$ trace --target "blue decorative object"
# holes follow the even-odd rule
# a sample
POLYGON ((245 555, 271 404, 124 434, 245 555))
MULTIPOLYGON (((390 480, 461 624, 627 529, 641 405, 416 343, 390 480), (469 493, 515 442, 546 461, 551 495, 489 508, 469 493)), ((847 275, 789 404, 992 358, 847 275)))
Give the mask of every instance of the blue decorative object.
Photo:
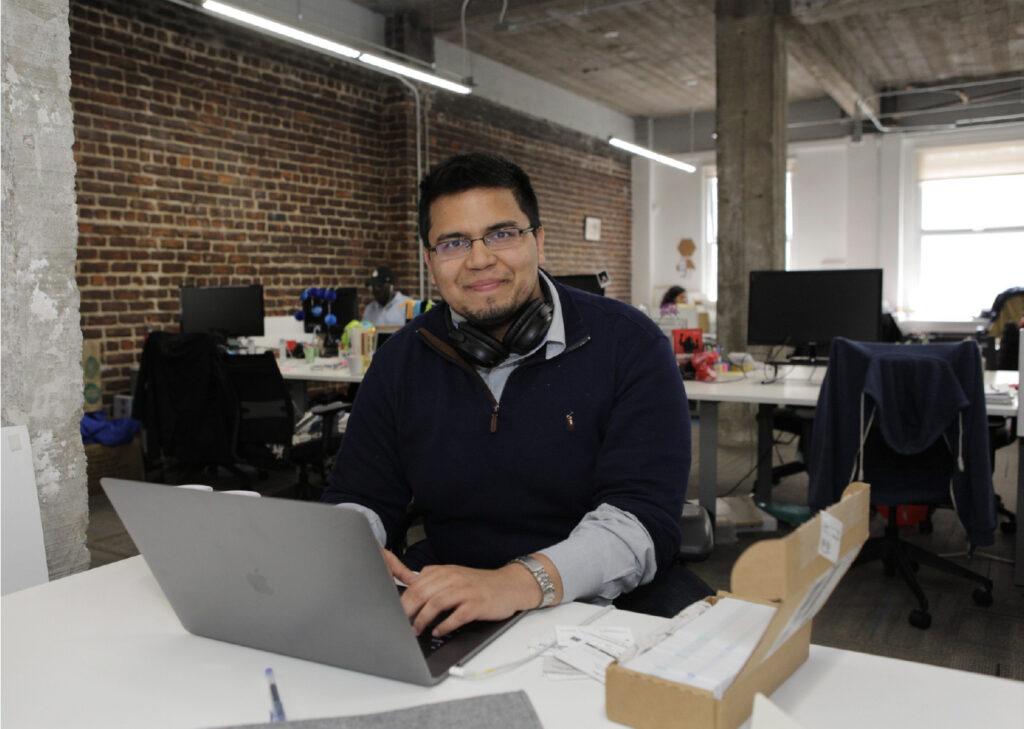
POLYGON ((324 317, 324 321, 327 326, 334 326, 337 322, 337 317, 333 313, 329 313, 324 317))
POLYGON ((305 314, 302 310, 297 310, 294 314, 294 318, 299 321, 303 321, 305 318, 305 314))

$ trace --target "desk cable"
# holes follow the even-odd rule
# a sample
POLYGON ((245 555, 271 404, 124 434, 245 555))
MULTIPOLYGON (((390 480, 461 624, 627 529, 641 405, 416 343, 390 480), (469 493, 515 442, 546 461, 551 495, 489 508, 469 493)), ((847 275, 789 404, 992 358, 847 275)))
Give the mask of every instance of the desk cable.
MULTIPOLYGON (((457 665, 450 668, 448 672, 449 676, 471 680, 486 679, 513 669, 525 664, 545 654, 549 650, 557 646, 557 639, 552 639, 541 644, 534 649, 532 653, 520 659, 488 668, 477 670, 468 670, 462 666, 457 665)), ((614 605, 609 604, 596 612, 577 625, 585 626, 595 622, 609 612, 614 609, 614 605)))

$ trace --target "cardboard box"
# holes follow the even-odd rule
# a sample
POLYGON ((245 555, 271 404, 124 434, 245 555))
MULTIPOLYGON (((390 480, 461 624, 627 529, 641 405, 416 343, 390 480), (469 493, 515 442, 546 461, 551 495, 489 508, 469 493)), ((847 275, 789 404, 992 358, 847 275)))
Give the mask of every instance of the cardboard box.
POLYGON ((846 488, 841 501, 802 525, 787 537, 760 541, 744 551, 732 569, 731 593, 721 592, 709 602, 728 596, 776 606, 776 612, 752 655, 718 701, 710 691, 635 672, 612 663, 606 672, 606 710, 609 719, 641 729, 734 729, 750 716, 755 693, 771 694, 807 659, 812 620, 868 537, 869 485, 855 482, 846 488))
POLYGON ((132 442, 116 446, 108 446, 94 443, 85 445, 84 448, 87 459, 88 494, 101 493, 100 479, 104 477, 113 477, 134 480, 143 480, 144 474, 140 437, 137 435, 132 442))
POLYGON ((86 413, 100 411, 103 407, 101 381, 101 345, 99 341, 92 340, 83 342, 82 368, 83 372, 83 409, 86 413))

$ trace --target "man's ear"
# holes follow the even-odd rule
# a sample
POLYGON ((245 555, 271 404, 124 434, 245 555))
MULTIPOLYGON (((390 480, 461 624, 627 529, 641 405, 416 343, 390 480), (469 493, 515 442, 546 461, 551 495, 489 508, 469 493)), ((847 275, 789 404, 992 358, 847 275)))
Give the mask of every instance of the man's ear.
POLYGON ((537 228, 534 232, 537 244, 538 252, 538 265, 545 265, 544 247, 543 249, 544 241, 544 229, 542 226, 537 228))
POLYGON ((425 247, 421 246, 421 250, 424 263, 428 271, 432 285, 436 286, 437 284, 432 267, 432 261, 429 249, 425 247))

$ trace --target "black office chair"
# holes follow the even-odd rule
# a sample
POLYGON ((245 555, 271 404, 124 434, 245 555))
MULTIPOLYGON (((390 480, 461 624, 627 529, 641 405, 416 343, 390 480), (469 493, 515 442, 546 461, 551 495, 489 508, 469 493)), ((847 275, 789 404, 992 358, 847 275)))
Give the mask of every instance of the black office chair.
POLYGON ((170 460, 181 464, 190 472, 205 468, 222 466, 233 468, 237 404, 220 352, 221 339, 211 334, 181 334, 165 332, 151 332, 144 346, 136 388, 132 415, 142 423, 144 451, 148 465, 158 466, 165 481, 165 469, 170 460))
POLYGON ((981 357, 975 342, 916 345, 871 344, 838 339, 833 344, 817 407, 808 502, 816 511, 838 500, 843 487, 852 480, 866 480, 871 486, 871 505, 890 507, 884 535, 869 539, 858 558, 857 565, 881 558, 889 575, 899 572, 919 603, 909 616, 911 625, 925 630, 931 623, 930 607, 915 573, 918 565, 927 565, 975 582, 974 601, 981 606, 992 605, 992 582, 986 577, 899 538, 898 507, 913 504, 942 504, 953 498, 972 549, 994 542, 995 502, 989 460, 981 357))
POLYGON ((335 401, 314 405, 301 417, 296 425, 288 458, 299 470, 299 479, 294 488, 296 498, 315 501, 319 499, 326 482, 326 476, 332 465, 334 457, 339 449, 351 403, 335 400, 335 401), (320 480, 320 487, 315 487, 310 477, 310 471, 316 472, 320 480))
POLYGON ((288 388, 283 379, 273 353, 251 354, 231 354, 224 352, 222 356, 227 377, 236 401, 234 437, 232 456, 238 461, 261 468, 275 463, 287 448, 291 448, 296 419, 288 388))
POLYGON ((795 437, 797 444, 797 456, 796 460, 773 466, 771 479, 773 485, 779 484, 782 478, 809 470, 808 469, 809 454, 811 450, 811 446, 814 417, 814 408, 794 406, 783 406, 775 409, 772 414, 773 446, 778 444, 789 445, 795 437), (774 435, 775 430, 790 434, 790 439, 784 440, 774 435))

